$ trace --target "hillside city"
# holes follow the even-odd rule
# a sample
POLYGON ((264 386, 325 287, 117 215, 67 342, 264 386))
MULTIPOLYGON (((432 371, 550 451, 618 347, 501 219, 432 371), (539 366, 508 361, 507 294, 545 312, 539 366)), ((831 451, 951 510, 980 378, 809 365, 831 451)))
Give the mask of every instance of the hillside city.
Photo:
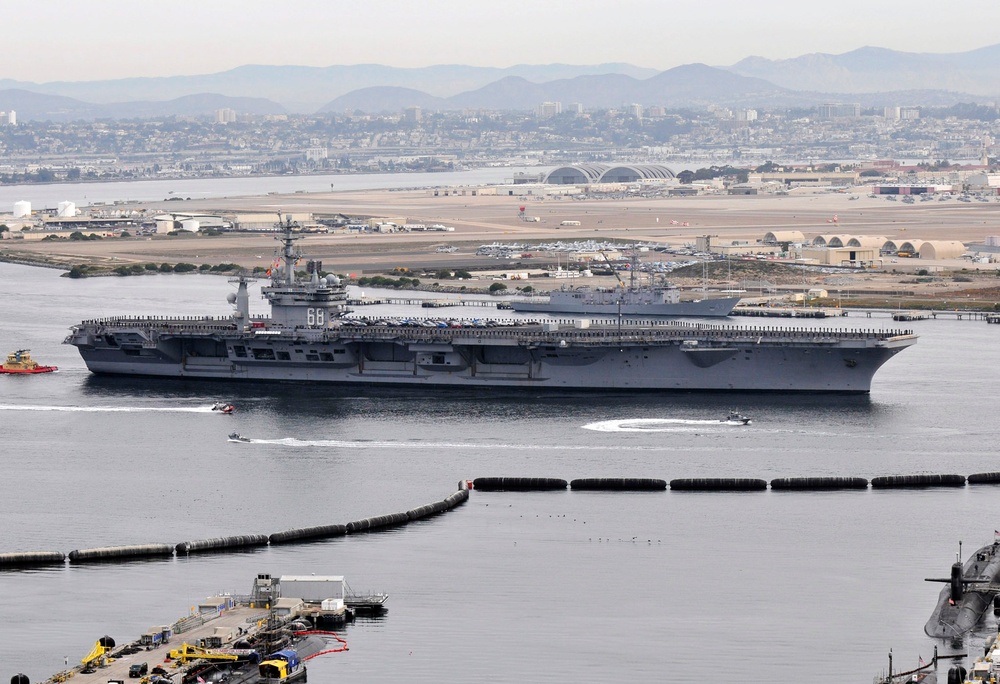
POLYGON ((685 169, 702 178, 726 175, 736 182, 746 182, 745 174, 731 170, 754 170, 768 163, 819 170, 853 169, 869 176, 898 176, 894 160, 934 171, 950 169, 954 160, 974 160, 981 168, 997 162, 1000 113, 995 105, 960 104, 947 107, 894 106, 876 110, 849 103, 832 103, 812 108, 767 111, 718 107, 677 110, 633 104, 614 109, 588 110, 578 103, 540 102, 535 111, 485 111, 441 112, 412 107, 390 114, 250 115, 222 108, 211 117, 171 117, 60 123, 19 119, 14 111, 0 114, 0 184, 41 182, 228 177, 292 174, 317 174, 460 170, 488 166, 540 166, 588 162, 613 163, 664 163, 680 176, 685 169))

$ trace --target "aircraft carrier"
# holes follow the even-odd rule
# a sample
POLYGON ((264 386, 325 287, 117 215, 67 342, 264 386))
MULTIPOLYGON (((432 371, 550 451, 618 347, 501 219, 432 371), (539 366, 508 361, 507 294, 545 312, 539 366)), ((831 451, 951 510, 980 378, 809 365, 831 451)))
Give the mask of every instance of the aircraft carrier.
POLYGON ((677 321, 626 323, 589 327, 590 319, 490 327, 428 327, 391 321, 368 325, 343 318, 347 311, 347 289, 335 275, 321 276, 321 263, 309 262, 303 279, 293 270, 300 255, 294 243, 301 238, 286 221, 279 234, 281 260, 261 294, 270 304, 271 316, 251 317, 249 310, 248 278, 236 278, 237 292, 228 295, 235 313, 221 318, 116 317, 85 321, 73 327, 65 342, 76 346, 90 371, 100 374, 233 380, 460 387, 503 387, 622 390, 802 391, 807 392, 869 393, 873 376, 886 361, 918 340, 911 331, 859 330, 733 326, 677 321))

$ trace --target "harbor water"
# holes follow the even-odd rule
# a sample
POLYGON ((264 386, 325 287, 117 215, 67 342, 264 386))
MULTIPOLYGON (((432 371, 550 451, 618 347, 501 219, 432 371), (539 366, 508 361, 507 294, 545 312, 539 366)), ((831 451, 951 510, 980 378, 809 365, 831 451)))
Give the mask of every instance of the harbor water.
POLYGON ((516 173, 538 174, 548 169, 537 167, 494 167, 467 171, 419 173, 304 175, 220 178, 203 178, 75 183, 13 185, 0 187, 0 206, 5 206, 7 212, 17 201, 30 201, 33 209, 54 208, 62 201, 72 201, 81 207, 99 203, 112 204, 119 202, 158 202, 169 198, 200 199, 257 195, 353 191, 373 189, 398 189, 508 183, 516 173))
MULTIPOLYGON (((228 535, 263 534, 402 511, 451 495, 459 481, 482 476, 605 477, 752 477, 855 476, 996 471, 996 407, 1000 398, 1000 327, 977 321, 933 320, 907 323, 921 338, 877 373, 870 396, 562 392, 419 390, 94 377, 63 338, 76 321, 110 315, 225 315, 233 285, 213 275, 175 275, 69 280, 56 271, 0 263, 0 353, 28 347, 38 362, 60 366, 58 374, 0 378, 0 418, 4 436, 1 552, 61 551, 113 545, 180 542, 228 535), (753 417, 746 428, 718 422, 732 409, 753 417), (233 416, 210 411, 216 400, 236 403, 233 416), (249 444, 226 441, 234 431, 252 439, 249 444)), ((389 592, 388 612, 379 619, 360 619, 340 630, 351 650, 310 660, 309 681, 432 682, 457 673, 474 681, 609 681, 868 682, 884 668, 890 647, 900 670, 930 659, 934 646, 976 655, 997 625, 992 615, 961 644, 934 642, 921 631, 941 588, 923 578, 946 576, 961 540, 967 553, 992 540, 1000 521, 996 486, 815 492, 478 492, 453 512, 393 530, 235 553, 0 572, 5 619, 0 624, 0 678, 23 672, 36 682, 81 659, 105 633, 122 643, 185 615, 199 599, 222 592, 247 593, 256 573, 344 575, 353 589, 389 592)), ((776 325, 899 328, 892 320, 850 317, 776 325)), ((478 309, 415 310, 413 315, 481 317, 478 309)), ((164 652, 147 654, 151 667, 164 652)), ((264 307, 253 292, 253 312, 264 307)))

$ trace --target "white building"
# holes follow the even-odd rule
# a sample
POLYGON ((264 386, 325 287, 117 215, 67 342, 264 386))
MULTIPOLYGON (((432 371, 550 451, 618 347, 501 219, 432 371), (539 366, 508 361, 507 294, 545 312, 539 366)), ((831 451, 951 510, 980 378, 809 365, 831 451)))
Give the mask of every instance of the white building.
POLYGON ((537 106, 537 116, 540 118, 550 118, 562 113, 562 106, 561 102, 544 102, 537 106))

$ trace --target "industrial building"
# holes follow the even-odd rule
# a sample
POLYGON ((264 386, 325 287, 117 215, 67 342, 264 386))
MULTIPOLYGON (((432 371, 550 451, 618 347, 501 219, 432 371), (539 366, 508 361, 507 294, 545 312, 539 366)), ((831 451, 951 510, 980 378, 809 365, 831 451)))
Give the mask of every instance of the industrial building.
POLYGON ((615 166, 600 164, 575 164, 554 169, 545 176, 544 183, 549 184, 586 185, 605 183, 631 183, 643 181, 663 181, 675 179, 675 173, 666 166, 653 164, 637 165, 623 165, 615 166))

